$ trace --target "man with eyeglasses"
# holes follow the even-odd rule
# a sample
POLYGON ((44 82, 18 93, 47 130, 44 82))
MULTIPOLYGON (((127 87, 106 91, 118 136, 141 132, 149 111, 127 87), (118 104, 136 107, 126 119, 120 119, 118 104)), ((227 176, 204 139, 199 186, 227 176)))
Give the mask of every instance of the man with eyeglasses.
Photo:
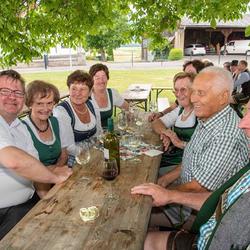
MULTIPOLYGON (((198 124, 190 140, 185 147, 181 165, 178 166, 173 170, 158 179, 158 184, 164 187, 185 192, 201 192, 214 191, 248 163, 249 157, 248 139, 241 129, 238 128, 239 118, 235 112, 229 105, 231 95, 233 86, 233 81, 230 72, 218 67, 211 66, 202 70, 195 78, 192 87, 191 101, 193 104, 195 114, 198 119, 198 124)), ((191 209, 187 207, 171 204, 164 209, 165 216, 161 213, 156 213, 152 214, 151 219, 155 224, 166 226, 188 226, 191 209)), ((162 194, 156 188, 148 191, 155 196, 159 196, 162 194)))
POLYGON ((26 127, 17 117, 19 113, 23 108, 25 95, 25 84, 23 79, 18 72, 11 70, 8 70, 0 72, 0 153, 0 239, 4 237, 11 229, 34 205, 37 201, 37 197, 35 197, 35 192, 32 181, 48 183, 60 183, 64 181, 70 176, 72 172, 67 166, 59 168, 52 172, 37 160, 38 156, 37 152, 34 147, 31 137, 26 127))

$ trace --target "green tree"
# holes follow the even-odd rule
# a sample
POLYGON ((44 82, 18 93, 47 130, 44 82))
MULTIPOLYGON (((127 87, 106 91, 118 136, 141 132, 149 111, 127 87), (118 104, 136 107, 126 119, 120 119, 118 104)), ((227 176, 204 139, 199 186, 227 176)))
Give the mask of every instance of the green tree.
POLYGON ((216 21, 221 20, 225 21, 239 19, 247 11, 249 0, 240 0, 236 1, 232 0, 214 0, 210 1, 194 0, 128 0, 133 7, 133 11, 131 13, 131 20, 133 21, 134 33, 137 37, 147 34, 147 36, 152 37, 157 36, 165 30, 174 31, 180 22, 182 17, 186 16, 196 22, 203 21, 209 21, 212 27, 216 27, 216 21))
POLYGON ((123 44, 130 41, 130 26, 126 17, 125 16, 121 16, 117 13, 116 21, 114 22, 113 26, 109 27, 101 26, 99 30, 98 34, 92 34, 94 35, 88 34, 86 36, 86 45, 88 49, 95 49, 99 51, 101 55, 101 59, 102 61, 106 61, 107 57, 107 55, 113 58, 113 50, 119 47, 123 44))
POLYGON ((40 56, 54 46, 60 44, 67 46, 75 47, 82 44, 85 38, 86 32, 98 31, 98 28, 104 24, 108 27, 111 26, 116 15, 116 10, 119 6, 117 5, 115 0, 83 0, 21 0, 5 0, 0 2, 0 40, 1 56, 0 63, 2 66, 15 65, 18 61, 25 62, 30 62, 32 58, 40 56))
MULTIPOLYGON (((173 30, 177 27, 180 20, 185 15, 196 21, 209 21, 214 28, 216 24, 216 20, 234 20, 239 18, 247 11, 247 7, 249 0, 214 0, 210 1, 196 0, 94 0, 3 0, 0 4, 0 43, 1 53, 0 64, 3 66, 15 65, 18 61, 27 62, 31 61, 32 57, 37 57, 48 51, 50 47, 60 44, 67 46, 75 47, 82 44, 85 40, 87 34, 102 34, 111 28, 112 30, 117 21, 117 17, 126 13, 133 28, 131 35, 137 37, 138 41, 143 36, 154 39, 159 36, 165 30, 173 30)), ((246 31, 249 32, 250 28, 246 31)))

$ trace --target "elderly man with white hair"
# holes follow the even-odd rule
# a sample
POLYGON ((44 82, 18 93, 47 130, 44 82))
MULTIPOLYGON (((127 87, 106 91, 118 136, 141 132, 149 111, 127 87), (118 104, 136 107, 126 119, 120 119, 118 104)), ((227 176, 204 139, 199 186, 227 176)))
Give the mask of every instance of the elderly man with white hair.
MULTIPOLYGON (((211 66, 202 70, 196 77, 193 83, 192 88, 191 102, 193 103, 195 114, 199 120, 196 129, 184 151, 182 164, 170 172, 159 178, 158 184, 166 188, 187 192, 203 192, 214 191, 248 163, 249 159, 249 154, 248 141, 246 136, 238 126, 240 120, 236 113, 229 105, 231 95, 233 87, 233 82, 231 73, 221 68, 211 66)), ((165 216, 160 215, 160 220, 156 221, 160 214, 152 214, 151 219, 158 224, 163 225, 180 226, 184 224, 189 217, 191 211, 188 207, 183 207, 171 204, 164 211, 165 216)), ((157 187, 136 186, 136 193, 151 194, 153 198, 158 197, 162 194, 157 187)))

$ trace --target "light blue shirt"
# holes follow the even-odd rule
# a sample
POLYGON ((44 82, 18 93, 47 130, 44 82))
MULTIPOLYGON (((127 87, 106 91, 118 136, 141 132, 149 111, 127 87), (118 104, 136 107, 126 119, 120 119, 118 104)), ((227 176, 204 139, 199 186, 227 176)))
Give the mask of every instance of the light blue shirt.
MULTIPOLYGON (((250 171, 248 171, 231 187, 227 190, 225 192, 225 197, 222 201, 222 213, 224 213, 238 198, 240 196, 250 191, 250 171)), ((217 223, 216 219, 215 214, 200 228, 200 235, 198 241, 198 249, 201 250, 205 249, 206 246, 217 223)))

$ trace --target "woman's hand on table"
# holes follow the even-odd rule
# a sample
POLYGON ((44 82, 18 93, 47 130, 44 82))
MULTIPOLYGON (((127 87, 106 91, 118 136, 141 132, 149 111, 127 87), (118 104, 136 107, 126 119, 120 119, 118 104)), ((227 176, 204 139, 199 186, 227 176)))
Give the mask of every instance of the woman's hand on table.
POLYGON ((131 194, 141 194, 151 196, 153 200, 153 205, 156 206, 162 206, 167 204, 170 203, 170 197, 169 193, 170 191, 156 184, 152 183, 146 183, 138 186, 133 187, 131 190, 131 194))
POLYGON ((70 168, 66 165, 62 166, 54 166, 51 170, 57 177, 58 178, 58 182, 56 183, 61 183, 65 181, 71 176, 73 172, 71 168, 70 168))

